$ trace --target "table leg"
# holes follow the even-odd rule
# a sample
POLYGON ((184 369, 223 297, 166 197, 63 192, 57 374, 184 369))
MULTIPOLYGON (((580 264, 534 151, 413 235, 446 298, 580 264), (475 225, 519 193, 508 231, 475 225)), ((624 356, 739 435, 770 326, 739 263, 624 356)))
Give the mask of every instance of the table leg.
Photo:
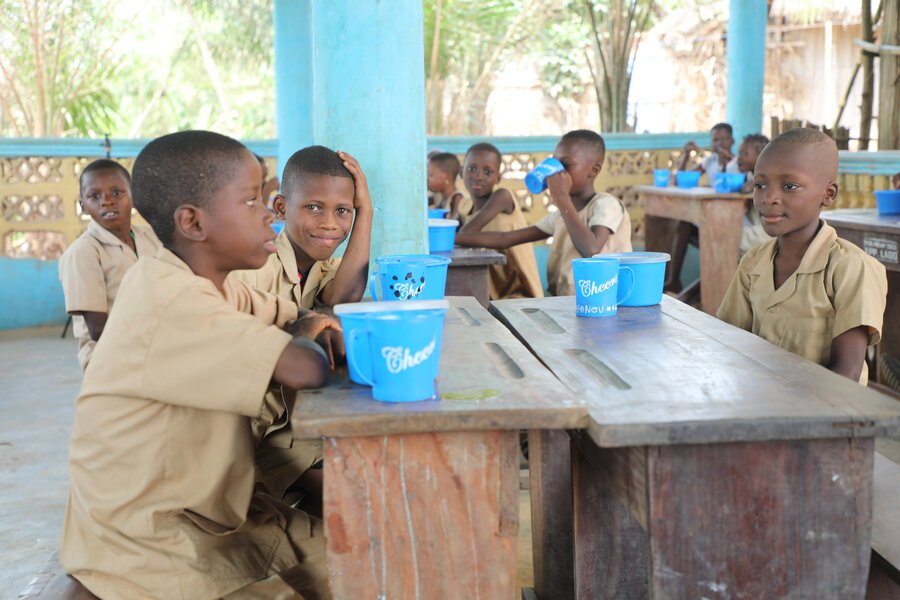
POLYGON ((413 598, 481 598, 514 599, 516 592, 518 513, 518 431, 489 431, 415 434, 327 439, 325 445, 324 511, 329 582, 334 600, 413 598))
MULTIPOLYGON (((678 221, 673 219, 655 216, 645 213, 645 250, 651 252, 659 252, 672 253, 672 241, 678 221)), ((671 262, 666 262, 666 280, 670 275, 671 262)))
POLYGON ((700 240, 701 304, 704 312, 714 315, 720 305, 729 284, 737 268, 743 217, 745 210, 744 199, 707 201, 702 204, 702 218, 700 226, 700 240))
MULTIPOLYGON (((882 331, 882 340, 878 346, 878 351, 900 361, 900 271, 887 271, 888 289, 882 331)), ((879 372, 878 377, 879 383, 886 383, 883 374, 879 372)))
POLYGON ((563 430, 531 430, 529 434, 529 470, 531 495, 532 537, 535 594, 539 600, 572 600, 576 597, 574 592, 573 549, 572 483, 569 434, 563 430))
MULTIPOLYGON (((843 439, 661 446, 636 449, 597 449, 586 453, 593 464, 590 485, 614 495, 649 532, 649 598, 771 598, 864 599, 869 562, 871 534, 873 439, 843 439)), ((607 540, 632 524, 622 516, 617 523, 605 524, 601 514, 592 515, 592 525, 597 529, 596 544, 602 548, 610 545, 607 540)), ((581 513, 578 506, 583 493, 576 493, 576 540, 581 513)), ((591 564, 578 555, 586 551, 576 544, 576 565, 591 564)), ((583 574, 601 580, 604 572, 595 571, 583 574)), ((623 598, 641 598, 640 589, 633 595, 618 595, 623 598)), ((582 474, 575 473, 576 491, 582 474)), ((628 549, 613 549, 619 555, 628 549)), ((583 577, 576 569, 576 581, 583 577)))
POLYGON ((480 266, 451 266, 448 270, 445 292, 445 296, 474 296, 486 309, 489 303, 488 286, 488 269, 486 265, 480 266))

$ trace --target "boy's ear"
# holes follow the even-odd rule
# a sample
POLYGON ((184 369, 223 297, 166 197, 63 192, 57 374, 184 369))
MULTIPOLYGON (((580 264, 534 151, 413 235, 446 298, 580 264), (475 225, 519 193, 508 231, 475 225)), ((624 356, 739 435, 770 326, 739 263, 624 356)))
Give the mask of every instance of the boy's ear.
POLYGON ((201 242, 206 240, 207 236, 203 223, 205 214, 203 210, 196 206, 188 204, 184 204, 177 207, 174 216, 176 233, 193 242, 201 242))
POLYGON ((825 196, 822 203, 822 207, 827 207, 832 205, 836 199, 839 189, 839 184, 835 181, 830 181, 827 185, 825 189, 825 196))
POLYGON ((274 197, 272 207, 275 214, 279 219, 284 220, 286 217, 286 199, 283 195, 279 193, 274 197))

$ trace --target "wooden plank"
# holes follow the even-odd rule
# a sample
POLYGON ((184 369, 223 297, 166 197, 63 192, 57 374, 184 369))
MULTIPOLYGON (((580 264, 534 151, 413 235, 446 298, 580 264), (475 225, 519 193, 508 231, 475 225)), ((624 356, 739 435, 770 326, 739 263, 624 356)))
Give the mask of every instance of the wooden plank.
POLYGON ((874 459, 874 508, 872 548, 882 557, 896 569, 900 571, 900 466, 889 459, 876 452, 874 459))
POLYGON ((572 487, 570 444, 569 435, 563 430, 531 430, 529 434, 529 462, 532 524, 532 554, 534 578, 534 592, 539 600, 574 600, 573 540, 572 487))
POLYGON ((495 250, 483 248, 456 247, 450 252, 433 253, 437 256, 446 256, 451 258, 450 268, 493 265, 497 264, 501 265, 506 263, 506 256, 502 253, 495 250))
POLYGON ((350 383, 344 368, 334 374, 326 387, 299 393, 291 421, 296 438, 339 437, 421 432, 584 427, 587 417, 586 405, 565 388, 512 334, 472 298, 449 298, 451 307, 445 319, 438 383, 439 400, 405 403, 387 403, 373 400, 370 387, 350 383))
POLYGON ((589 403, 590 420, 587 429, 593 440, 601 447, 787 439, 830 438, 896 435, 900 432, 900 403, 782 349, 750 333, 735 328, 664 295, 662 304, 654 307, 619 308, 618 316, 606 318, 575 317, 573 297, 497 301, 491 305, 510 327, 575 395, 589 403))
POLYGON ((518 506, 517 431, 491 431, 485 432, 376 436, 325 440, 324 500, 327 559, 331 592, 335 600, 357 600, 361 598, 512 598, 516 595, 518 506))
POLYGON ((470 296, 475 298, 481 306, 487 307, 490 300, 488 282, 489 277, 487 265, 483 266, 458 266, 448 270, 445 292, 448 296, 470 296))
POLYGON ((690 445, 651 447, 648 457, 649 514, 651 554, 651 596, 655 598, 807 598, 843 600, 864 598, 869 562, 872 498, 871 494, 873 439, 836 439, 826 440, 723 444, 714 447, 690 445))
POLYGON ((900 600, 900 573, 890 564, 873 551, 871 558, 870 568, 866 591, 866 600, 900 600))
POLYGON ((701 302, 703 311, 714 316, 737 269, 743 217, 746 211, 745 197, 725 201, 706 202, 702 203, 702 217, 700 221, 699 236, 701 287, 701 302))

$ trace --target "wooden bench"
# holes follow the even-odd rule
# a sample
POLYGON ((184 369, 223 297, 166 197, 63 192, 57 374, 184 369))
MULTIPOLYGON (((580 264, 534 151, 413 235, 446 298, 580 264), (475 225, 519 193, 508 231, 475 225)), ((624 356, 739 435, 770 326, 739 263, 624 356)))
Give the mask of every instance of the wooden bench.
POLYGON ((900 495, 900 466, 876 452, 874 464, 873 493, 874 499, 872 548, 872 555, 866 596, 866 600, 900 600, 900 514, 898 510, 900 495))
POLYGON ((77 580, 66 574, 59 560, 59 554, 56 550, 49 560, 28 585, 26 589, 19 594, 18 600, 100 600, 91 593, 81 584, 77 580))

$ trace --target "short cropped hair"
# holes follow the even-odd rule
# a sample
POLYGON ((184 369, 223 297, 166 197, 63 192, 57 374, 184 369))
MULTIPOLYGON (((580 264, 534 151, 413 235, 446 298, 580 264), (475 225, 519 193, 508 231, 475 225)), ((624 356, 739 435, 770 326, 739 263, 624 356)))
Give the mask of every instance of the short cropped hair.
POLYGON ((232 181, 235 169, 248 151, 240 142, 224 135, 208 131, 194 130, 174 133, 159 137, 147 144, 135 160, 132 179, 132 191, 135 208, 150 225, 164 245, 170 245, 174 240, 176 209, 184 203, 200 207, 207 206, 219 191, 232 181))
POLYGON ((585 129, 581 129, 568 132, 562 136, 561 141, 565 141, 570 140, 575 141, 592 150, 599 155, 605 155, 606 148, 604 139, 601 135, 593 131, 585 129))
POLYGON ((490 152, 496 155, 498 160, 498 163, 502 165, 502 155, 497 147, 490 143, 484 142, 480 142, 482 143, 477 143, 469 147, 469 148, 466 152, 466 158, 470 153, 477 152, 490 152))
POLYGON ((820 144, 825 143, 836 146, 835 142, 830 136, 819 130, 810 128, 799 127, 787 130, 772 140, 772 144, 781 142, 807 144, 820 144))
POLYGON ((459 175, 460 169, 460 162, 454 153, 443 152, 434 155, 429 158, 429 162, 434 164, 439 170, 450 175, 451 177, 455 178, 459 175))
POLYGON ((305 174, 322 175, 337 177, 344 177, 353 179, 351 172, 344 166, 344 162, 336 152, 323 146, 317 145, 304 148, 294 153, 288 160, 285 165, 282 176, 282 189, 285 194, 289 194, 295 191, 302 182, 305 174))
POLYGON ((761 152, 765 146, 770 142, 769 138, 762 134, 749 134, 742 139, 742 144, 746 143, 754 147, 758 151, 756 152, 761 152))
POLYGON ((85 166, 80 175, 79 180, 79 196, 83 195, 84 188, 83 181, 85 174, 92 172, 103 170, 115 170, 120 172, 125 178, 129 185, 131 184, 131 175, 125 167, 119 163, 110 159, 97 159, 85 166))
POLYGON ((725 130, 731 136, 733 136, 733 129, 731 125, 727 123, 722 122, 714 125, 710 130, 712 132, 719 130, 725 130))

